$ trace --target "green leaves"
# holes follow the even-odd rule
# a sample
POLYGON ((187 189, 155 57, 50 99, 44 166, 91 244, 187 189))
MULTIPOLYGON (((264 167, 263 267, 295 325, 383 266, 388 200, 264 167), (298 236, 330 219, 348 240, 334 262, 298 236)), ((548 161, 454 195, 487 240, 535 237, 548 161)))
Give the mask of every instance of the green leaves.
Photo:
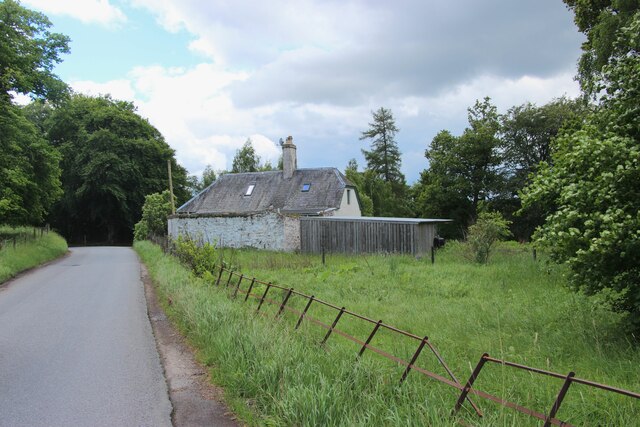
MULTIPOLYGON (((371 139, 371 151, 361 150, 367 162, 367 169, 362 176, 363 183, 359 190, 371 200, 373 216, 393 216, 408 217, 413 216, 413 210, 409 199, 408 188, 405 177, 400 171, 401 163, 401 156, 395 136, 399 130, 396 126, 391 110, 381 107, 376 111, 372 112, 373 122, 369 123, 369 129, 361 133, 360 140, 371 139)), ((368 210, 367 199, 363 198, 363 213, 368 210)))
POLYGON ((499 212, 481 212, 478 216, 477 221, 469 227, 466 242, 470 250, 474 260, 478 263, 483 264, 487 263, 493 247, 497 241, 511 236, 509 229, 510 222, 506 220, 499 212))
POLYGON ((20 109, 14 106, 9 106, 0 109, 0 177, 0 223, 19 224, 41 224, 50 207, 61 196, 59 163, 60 159, 59 152, 44 140, 37 129, 24 117, 20 109))
POLYGON ((579 130, 568 132, 556 140, 556 152, 552 155, 553 167, 542 167, 530 186, 522 193, 524 207, 551 199, 557 206, 557 210, 547 217, 547 221, 535 234, 537 241, 548 248, 554 259, 570 266, 572 286, 589 294, 615 295, 613 306, 628 313, 634 329, 640 328, 640 116, 639 50, 634 45, 640 25, 640 13, 636 13, 628 22, 628 26, 617 31, 618 39, 598 82, 600 87, 607 91, 597 109, 579 130))
POLYGON ((48 32, 52 24, 45 15, 24 8, 15 0, 4 0, 0 5, 0 68, 0 103, 8 104, 10 100, 10 91, 46 98, 55 101, 62 99, 67 94, 67 86, 52 73, 54 66, 61 61, 60 55, 69 52, 68 44, 69 38, 61 34, 48 32))
POLYGON ((175 163, 172 150, 157 130, 135 112, 135 108, 131 103, 114 100, 109 97, 91 97, 75 95, 53 112, 47 122, 47 131, 50 141, 59 148, 63 156, 62 160, 64 197, 55 207, 52 217, 53 224, 71 241, 83 241, 86 235, 88 241, 109 242, 127 242, 131 240, 134 223, 140 218, 145 196, 168 188, 167 160, 171 160, 174 183, 174 189, 179 202, 184 202, 190 195, 186 188, 186 171, 175 163))
POLYGON ((161 193, 154 193, 146 196, 142 211, 142 217, 140 221, 134 225, 134 239, 139 241, 148 239, 153 236, 164 236, 167 232, 167 218, 172 212, 171 200, 169 191, 166 190, 161 193))

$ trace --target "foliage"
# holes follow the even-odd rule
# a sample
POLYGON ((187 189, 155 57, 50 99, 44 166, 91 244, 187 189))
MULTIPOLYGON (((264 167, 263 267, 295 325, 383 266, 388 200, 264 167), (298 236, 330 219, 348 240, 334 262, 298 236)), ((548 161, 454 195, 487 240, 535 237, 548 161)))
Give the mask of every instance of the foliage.
MULTIPOLYGON (((406 256, 372 255, 361 257, 327 254, 325 266, 318 256, 251 250, 230 250, 239 269, 245 276, 240 289, 247 291, 252 277, 289 287, 369 317, 421 336, 427 335, 459 380, 464 382, 482 353, 555 372, 576 372, 579 377, 631 390, 640 390, 640 379, 637 375, 640 353, 617 329, 620 316, 564 288, 564 268, 544 262, 544 253, 539 252, 541 262, 533 262, 530 246, 500 242, 488 266, 466 262, 462 246, 453 242, 438 252, 436 264, 406 256)), ((214 287, 194 278, 170 257, 163 256, 159 248, 147 242, 136 242, 135 247, 148 268, 163 301, 171 298, 168 314, 188 337, 211 372, 213 381, 223 387, 234 412, 248 425, 442 425, 445 418, 455 425, 457 419, 449 418, 456 396, 452 389, 412 371, 400 387, 398 381, 404 369, 368 350, 359 358, 355 357, 360 347, 334 333, 323 347, 318 345, 327 332, 308 320, 294 330, 299 314, 287 311, 275 319, 279 306, 265 303, 256 317, 257 299, 230 298, 238 278, 232 279, 229 289, 214 287)), ((558 416, 573 424, 635 425, 638 415, 637 401, 585 387, 577 395, 568 394, 558 416)), ((480 389, 531 408, 549 408, 561 385, 557 380, 487 365, 476 384, 480 389)), ((511 410, 502 410, 474 397, 486 415, 481 419, 463 415, 466 425, 533 425, 535 420, 511 410)), ((416 350, 416 345, 381 329, 370 344, 409 361, 416 350)), ((345 314, 336 328, 364 340, 373 327, 345 314)), ((336 312, 314 302, 307 314, 328 325, 334 321, 336 312)), ((447 376, 426 348, 415 364, 440 375, 447 376)), ((292 295, 286 306, 302 312, 307 301, 292 295)), ((285 295, 272 289, 266 297, 280 303, 285 295)), ((255 284, 252 293, 260 297, 265 289, 255 284)))
POLYGON ((176 257, 194 273, 198 277, 211 277, 211 273, 215 271, 216 267, 216 247, 208 242, 199 242, 189 237, 179 236, 178 239, 172 242, 173 251, 176 257))
POLYGON ((523 195, 523 206, 552 200, 558 208, 535 234, 537 241, 549 248, 552 258, 569 266, 572 286, 589 294, 601 293, 614 296, 613 304, 618 310, 628 311, 634 330, 640 328, 640 107, 640 21, 639 11, 628 26, 619 33, 614 55, 602 70, 602 80, 597 84, 605 92, 596 111, 579 130, 556 139, 557 148, 552 156, 553 166, 544 165, 523 195))
POLYGON ((189 189, 192 196, 194 196, 206 188, 214 182, 217 178, 216 172, 213 169, 211 165, 207 165, 203 171, 201 178, 195 175, 189 175, 187 178, 187 186, 189 189))
POLYGON ((540 162, 550 162, 554 138, 561 132, 568 132, 579 127, 585 115, 586 108, 582 100, 572 100, 562 97, 541 106, 528 103, 510 108, 505 115, 501 116, 500 139, 500 149, 503 155, 504 182, 499 197, 493 203, 494 208, 500 210, 512 223, 512 230, 518 240, 529 240, 535 228, 542 224, 547 214, 553 211, 553 204, 531 206, 524 212, 514 215, 522 207, 518 193, 530 183, 530 178, 537 173, 540 162))
POLYGON ((372 112, 373 122, 369 124, 369 129, 363 132, 359 140, 372 139, 371 151, 361 150, 367 162, 367 167, 360 180, 361 193, 371 199, 373 215, 377 216, 406 217, 413 217, 413 210, 409 198, 409 188, 406 183, 406 179, 400 170, 401 164, 401 156, 395 136, 399 130, 396 126, 391 110, 381 107, 376 111, 372 112))
POLYGON ((574 20, 579 30, 585 34, 587 39, 582 46, 583 52, 578 65, 578 78, 585 95, 596 96, 600 90, 598 86, 603 77, 602 70, 616 54, 616 43, 619 43, 621 30, 630 25, 635 15, 640 9, 640 2, 636 0, 603 0, 595 1, 573 0, 563 0, 567 7, 574 12, 574 20))
POLYGON ((11 98, 10 91, 58 101, 67 92, 67 86, 52 71, 55 65, 61 61, 60 55, 69 52, 69 38, 62 34, 50 32, 51 23, 45 15, 22 7, 18 1, 12 0, 5 0, 0 3, 0 68, 0 104, 9 105, 11 98))
POLYGON ((171 197, 169 190, 166 190, 161 193, 155 193, 145 196, 145 201, 142 210, 142 218, 134 227, 134 240, 145 240, 153 236, 164 236, 167 232, 168 221, 167 218, 172 212, 171 197))
POLYGON ((256 153, 251 139, 249 137, 241 148, 237 150, 232 163, 232 173, 255 172, 259 170, 260 166, 260 157, 256 153))
POLYGON ((386 182, 404 182, 404 177, 400 171, 401 163, 400 153, 397 142, 395 140, 395 135, 399 130, 396 126, 391 110, 380 107, 377 111, 372 112, 373 118, 373 122, 369 123, 369 129, 362 132, 360 140, 371 139, 372 141, 371 151, 361 150, 367 162, 367 168, 375 173, 380 178, 386 182))
POLYGON ((85 238, 89 241, 111 243, 132 241, 134 224, 141 216, 143 203, 147 194, 163 191, 168 187, 167 160, 171 160, 174 192, 179 205, 189 198, 186 182, 186 171, 175 162, 174 153, 158 130, 137 114, 133 104, 108 97, 93 97, 74 95, 51 114, 46 126, 48 139, 62 154, 62 183, 64 194, 61 200, 55 205, 50 218, 52 223, 69 241, 78 242, 85 238))
POLYGON ((509 237, 511 234, 509 230, 510 221, 505 220, 503 216, 498 212, 481 212, 478 217, 475 223, 469 227, 466 239, 467 244, 475 261, 481 264, 485 264, 488 262, 492 249, 497 241, 509 237))
POLYGON ((460 237, 460 232, 476 219, 479 202, 490 201, 497 195, 502 183, 502 179, 499 168, 501 161, 497 134, 499 130, 498 112, 488 97, 481 101, 476 101, 475 105, 468 109, 469 126, 459 138, 446 131, 440 131, 424 154, 429 161, 429 168, 422 173, 420 180, 414 189, 418 214, 425 217, 449 218, 454 220, 454 227, 445 228, 449 237, 460 237))
POLYGON ((61 196, 60 183, 59 153, 43 139, 40 131, 26 119, 22 110, 11 103, 12 92, 58 101, 66 94, 67 86, 52 73, 53 67, 61 61, 60 55, 68 52, 68 38, 61 34, 50 32, 51 23, 45 15, 26 9, 15 0, 4 0, 0 6, 0 154, 0 222, 14 224, 38 224, 42 222, 52 203, 61 196))
POLYGON ((36 230, 34 238, 34 229, 23 227, 16 227, 0 226, 0 284, 15 276, 21 272, 57 258, 65 254, 68 249, 67 244, 63 238, 54 232, 50 231, 40 235, 40 230, 36 230), (18 236, 18 243, 14 249, 12 243, 4 242, 4 238, 18 236), (25 239, 20 239, 21 235, 25 239))
POLYGON ((60 177, 61 172, 59 167, 60 155, 57 149, 47 143, 33 124, 26 119, 18 107, 12 105, 0 106, 0 174, 0 221, 9 224, 41 224, 52 204, 61 196, 60 177))

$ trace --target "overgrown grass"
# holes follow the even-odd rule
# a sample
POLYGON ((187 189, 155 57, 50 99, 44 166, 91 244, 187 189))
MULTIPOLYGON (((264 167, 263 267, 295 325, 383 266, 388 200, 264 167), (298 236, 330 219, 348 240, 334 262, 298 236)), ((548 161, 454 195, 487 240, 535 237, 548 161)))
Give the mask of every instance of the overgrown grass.
MULTIPOLYGON (((287 286, 414 333, 429 336, 460 381, 465 381, 482 353, 531 366, 566 373, 573 369, 580 377, 636 391, 640 390, 640 351, 620 332, 620 317, 601 304, 564 288, 563 268, 542 261, 534 262, 528 248, 513 244, 501 246, 488 266, 475 265, 464 258, 461 247, 453 243, 438 254, 436 264, 403 256, 329 257, 323 267, 320 257, 249 250, 224 250, 224 260, 247 276, 287 286)), ((412 371, 404 385, 397 385, 403 369, 371 353, 356 361, 357 346, 334 334, 324 348, 318 345, 326 331, 308 323, 295 332, 292 314, 273 322, 277 307, 264 305, 265 317, 253 315, 257 303, 234 301, 202 280, 195 280, 174 261, 146 242, 135 245, 157 282, 161 294, 172 301, 168 311, 199 350, 203 361, 214 367, 214 380, 226 388, 235 409, 251 424, 300 425, 444 425, 456 423, 449 415, 457 396, 455 390, 412 371)), ((640 414, 640 401, 573 385, 557 417, 577 425, 632 425, 640 414)), ((498 365, 486 365, 475 385, 481 389, 542 412, 548 412, 562 381, 520 372, 498 365)), ((483 421, 463 411, 463 417, 474 424, 497 425, 538 425, 536 420, 478 398, 473 399, 486 411, 483 421)), ((418 344, 380 331, 372 344, 408 361, 418 344)), ((372 326, 344 316, 338 327, 364 341, 372 326)), ((418 358, 417 365, 446 376, 427 350, 418 358)), ((309 314, 330 324, 337 313, 314 306, 309 314)), ((292 299, 288 303, 301 309, 305 301, 292 299)), ((283 298, 273 291, 272 299, 283 298)))
POLYGON ((41 237, 39 229, 34 237, 33 228, 19 227, 0 226, 0 241, 2 241, 2 246, 0 249, 0 284, 23 271, 54 259, 66 253, 68 249, 66 241, 59 235, 53 232, 43 233, 41 237), (14 248, 13 241, 16 236, 16 244, 14 248))

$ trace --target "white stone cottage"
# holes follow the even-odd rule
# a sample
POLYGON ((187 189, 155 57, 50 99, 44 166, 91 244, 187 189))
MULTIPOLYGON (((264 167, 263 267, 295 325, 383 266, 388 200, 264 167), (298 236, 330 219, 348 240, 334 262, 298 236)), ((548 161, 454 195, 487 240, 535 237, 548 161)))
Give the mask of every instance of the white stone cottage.
POLYGON ((361 217, 361 211, 356 189, 337 168, 317 168, 297 169, 296 148, 290 136, 283 145, 283 171, 226 174, 220 177, 209 186, 178 209, 176 215, 169 217, 168 234, 175 239, 180 235, 186 235, 225 247, 250 247, 273 250, 295 251, 300 249, 300 216, 338 216, 361 217))

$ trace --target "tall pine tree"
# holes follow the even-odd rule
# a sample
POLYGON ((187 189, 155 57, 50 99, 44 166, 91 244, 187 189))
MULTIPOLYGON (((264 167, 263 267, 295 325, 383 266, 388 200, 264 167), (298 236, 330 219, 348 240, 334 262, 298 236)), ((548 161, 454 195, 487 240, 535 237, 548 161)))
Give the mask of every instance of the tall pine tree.
POLYGON ((403 216, 408 217, 413 215, 408 196, 409 192, 405 177, 400 171, 401 163, 401 154, 395 136, 399 130, 396 125, 391 110, 381 107, 376 111, 372 112, 373 122, 369 123, 369 128, 361 134, 360 140, 371 139, 371 151, 361 150, 367 162, 367 169, 365 173, 365 192, 373 201, 373 213, 377 216, 403 216))

